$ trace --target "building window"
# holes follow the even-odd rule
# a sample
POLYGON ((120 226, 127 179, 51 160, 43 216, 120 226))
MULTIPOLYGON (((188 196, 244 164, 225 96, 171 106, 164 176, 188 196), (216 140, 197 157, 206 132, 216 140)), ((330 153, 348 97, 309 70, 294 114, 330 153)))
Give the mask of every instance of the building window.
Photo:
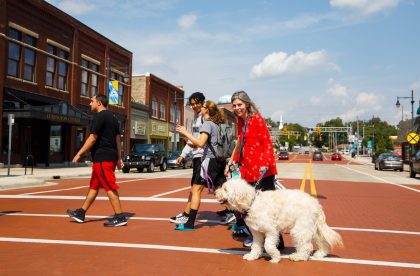
MULTIPOLYGON (((55 81, 54 83, 55 77, 55 59, 50 56, 47 56, 46 75, 46 85, 51 87, 55 87, 55 81)), ((47 48, 47 52, 53 55, 55 54, 55 47, 50 45, 48 45, 47 48)))
POLYGON ((89 72, 84 68, 88 68, 89 66, 89 62, 86 60, 82 60, 81 66, 82 66, 81 90, 81 95, 84 96, 88 96, 88 84, 89 72))
POLYGON ((35 50, 28 46, 36 47, 37 39, 34 37, 22 32, 12 28, 9 28, 9 37, 15 40, 21 41, 23 46, 22 45, 12 41, 9 42, 8 61, 8 75, 14 77, 21 78, 28 81, 34 82, 35 78, 36 53, 35 50))
POLYGON ((98 94, 98 86, 99 78, 98 80, 99 69, 99 65, 85 59, 82 59, 81 67, 82 69, 81 91, 81 95, 86 97, 90 96, 94 96, 98 94))
POLYGON ((158 114, 157 113, 157 109, 158 103, 156 98, 154 96, 152 99, 152 117, 153 117, 157 118, 158 114))
POLYGON ((165 111, 165 104, 162 102, 160 102, 160 119, 165 119, 165 114, 166 116, 165 111))
MULTIPOLYGON (((92 72, 91 77, 91 96, 94 96, 98 94, 98 74, 92 72)), ((99 65, 92 63, 91 66, 92 71, 99 73, 99 65)))
POLYGON ((67 87, 68 65, 65 60, 69 60, 69 53, 66 51, 55 46, 48 44, 47 48, 47 52, 50 54, 47 58, 46 71, 46 85, 50 87, 54 87, 63 90, 67 91, 67 87))
POLYGON ((174 122, 175 120, 175 105, 171 105, 170 110, 170 122, 174 122))
POLYGON ((176 108, 176 122, 179 123, 180 123, 181 113, 179 108, 178 107, 174 107, 176 108))
POLYGON ((50 154, 63 152, 62 151, 62 141, 61 137, 62 131, 61 125, 52 125, 50 129, 50 154))

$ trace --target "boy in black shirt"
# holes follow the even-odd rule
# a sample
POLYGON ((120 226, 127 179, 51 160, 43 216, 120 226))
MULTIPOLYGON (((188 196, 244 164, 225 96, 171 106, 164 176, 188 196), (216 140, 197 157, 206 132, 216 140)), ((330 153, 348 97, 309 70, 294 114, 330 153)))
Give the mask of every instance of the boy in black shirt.
POLYGON ((110 201, 115 213, 112 219, 104 224, 104 226, 120 226, 127 225, 127 220, 123 214, 117 189, 119 188, 115 181, 115 168, 121 169, 123 165, 121 158, 121 146, 119 126, 117 119, 112 112, 107 110, 108 100, 104 94, 99 94, 91 98, 90 106, 92 111, 96 113, 93 118, 90 134, 83 146, 75 156, 71 162, 77 163, 82 155, 91 150, 93 164, 92 167, 92 174, 90 184, 90 188, 82 207, 75 210, 67 210, 67 214, 76 221, 80 223, 84 222, 86 212, 95 200, 98 193, 99 187, 104 188, 110 201))

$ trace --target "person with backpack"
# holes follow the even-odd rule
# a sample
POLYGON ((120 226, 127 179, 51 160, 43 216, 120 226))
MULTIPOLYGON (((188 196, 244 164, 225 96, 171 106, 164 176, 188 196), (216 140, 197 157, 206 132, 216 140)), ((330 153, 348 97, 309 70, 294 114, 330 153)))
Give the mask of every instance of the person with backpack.
MULTIPOLYGON (((196 195, 203 185, 205 180, 200 176, 201 168, 201 164, 203 153, 203 149, 192 144, 191 140, 188 140, 182 151, 181 155, 177 158, 176 162, 179 164, 185 159, 188 154, 192 154, 193 158, 193 171, 191 181, 191 189, 189 195, 187 204, 184 211, 175 216, 170 217, 169 221, 176 224, 183 224, 187 222, 190 214, 192 194, 196 195)), ((194 118, 192 124, 192 136, 196 137, 196 138, 200 137, 200 129, 204 121, 201 111, 203 105, 205 100, 204 94, 200 92, 195 92, 190 95, 189 99, 189 104, 195 113, 194 118)))
POLYGON ((211 191, 221 186, 226 180, 224 173, 224 169, 226 164, 226 160, 219 156, 220 152, 218 141, 219 132, 221 125, 225 123, 225 120, 222 112, 218 108, 215 102, 211 101, 206 101, 201 108, 201 113, 204 119, 203 124, 200 129, 200 136, 196 137, 187 131, 184 126, 177 125, 177 131, 187 137, 195 147, 204 148, 202 160, 200 176, 205 180, 199 184, 195 184, 191 190, 191 197, 190 210, 188 220, 186 223, 177 225, 175 230, 187 231, 191 231, 195 230, 194 226, 201 199, 201 194, 205 186, 211 191))
MULTIPOLYGON (((238 135, 238 141, 225 168, 225 175, 227 175, 230 168, 235 167, 240 171, 236 172, 247 182, 258 190, 264 191, 269 190, 275 190, 275 178, 277 171, 274 153, 274 149, 267 126, 264 119, 261 115, 256 106, 245 91, 237 91, 232 95, 231 100, 233 111, 237 117, 238 135)), ((235 230, 232 235, 235 237, 249 237, 243 244, 247 247, 252 245, 252 237, 249 230, 245 224, 243 214, 236 214, 236 222, 233 228, 235 230)), ((284 250, 284 243, 281 234, 279 240, 279 248, 284 250)))

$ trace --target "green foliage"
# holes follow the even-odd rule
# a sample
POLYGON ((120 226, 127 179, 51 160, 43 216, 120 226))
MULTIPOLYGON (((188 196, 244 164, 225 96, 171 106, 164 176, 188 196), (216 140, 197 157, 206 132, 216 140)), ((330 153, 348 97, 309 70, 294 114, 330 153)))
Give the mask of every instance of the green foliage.
MULTIPOLYGON (((316 127, 340 127, 351 126, 354 134, 357 130, 357 123, 359 123, 359 132, 362 137, 364 128, 364 138, 362 145, 366 147, 369 140, 373 141, 374 152, 377 153, 387 152, 393 150, 393 142, 388 137, 397 135, 397 128, 391 125, 377 117, 374 117, 367 121, 353 121, 344 123, 341 118, 338 117, 322 123, 318 123, 316 127)), ((281 145, 285 145, 285 142, 289 142, 289 149, 296 145, 308 146, 308 141, 304 139, 307 129, 301 125, 293 123, 295 124, 285 124, 288 131, 301 131, 301 136, 289 135, 277 137, 276 143, 274 143, 277 148, 281 145)), ((329 141, 328 134, 324 133, 317 134, 316 129, 314 129, 312 135, 309 139, 313 145, 318 147, 327 146, 329 141)), ((337 144, 348 144, 348 133, 337 133, 337 144)), ((266 118, 266 123, 274 129, 278 129, 279 122, 273 122, 270 118, 266 118)))

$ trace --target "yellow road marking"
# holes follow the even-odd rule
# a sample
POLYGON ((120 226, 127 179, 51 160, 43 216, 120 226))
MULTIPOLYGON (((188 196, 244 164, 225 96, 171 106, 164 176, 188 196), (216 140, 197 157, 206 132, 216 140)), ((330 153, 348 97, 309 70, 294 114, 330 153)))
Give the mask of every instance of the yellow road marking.
POLYGON ((311 196, 317 197, 316 187, 315 184, 313 171, 312 166, 312 160, 310 160, 310 162, 306 165, 305 170, 301 183, 300 190, 304 192, 305 192, 306 179, 309 171, 310 188, 310 192, 311 196))
POLYGON ((310 180, 311 194, 312 196, 317 197, 317 194, 315 186, 314 177, 312 167, 312 160, 310 160, 310 180))
POLYGON ((301 183, 300 190, 304 192, 305 188, 305 184, 308 170, 309 164, 309 162, 306 166, 303 178, 301 183))

